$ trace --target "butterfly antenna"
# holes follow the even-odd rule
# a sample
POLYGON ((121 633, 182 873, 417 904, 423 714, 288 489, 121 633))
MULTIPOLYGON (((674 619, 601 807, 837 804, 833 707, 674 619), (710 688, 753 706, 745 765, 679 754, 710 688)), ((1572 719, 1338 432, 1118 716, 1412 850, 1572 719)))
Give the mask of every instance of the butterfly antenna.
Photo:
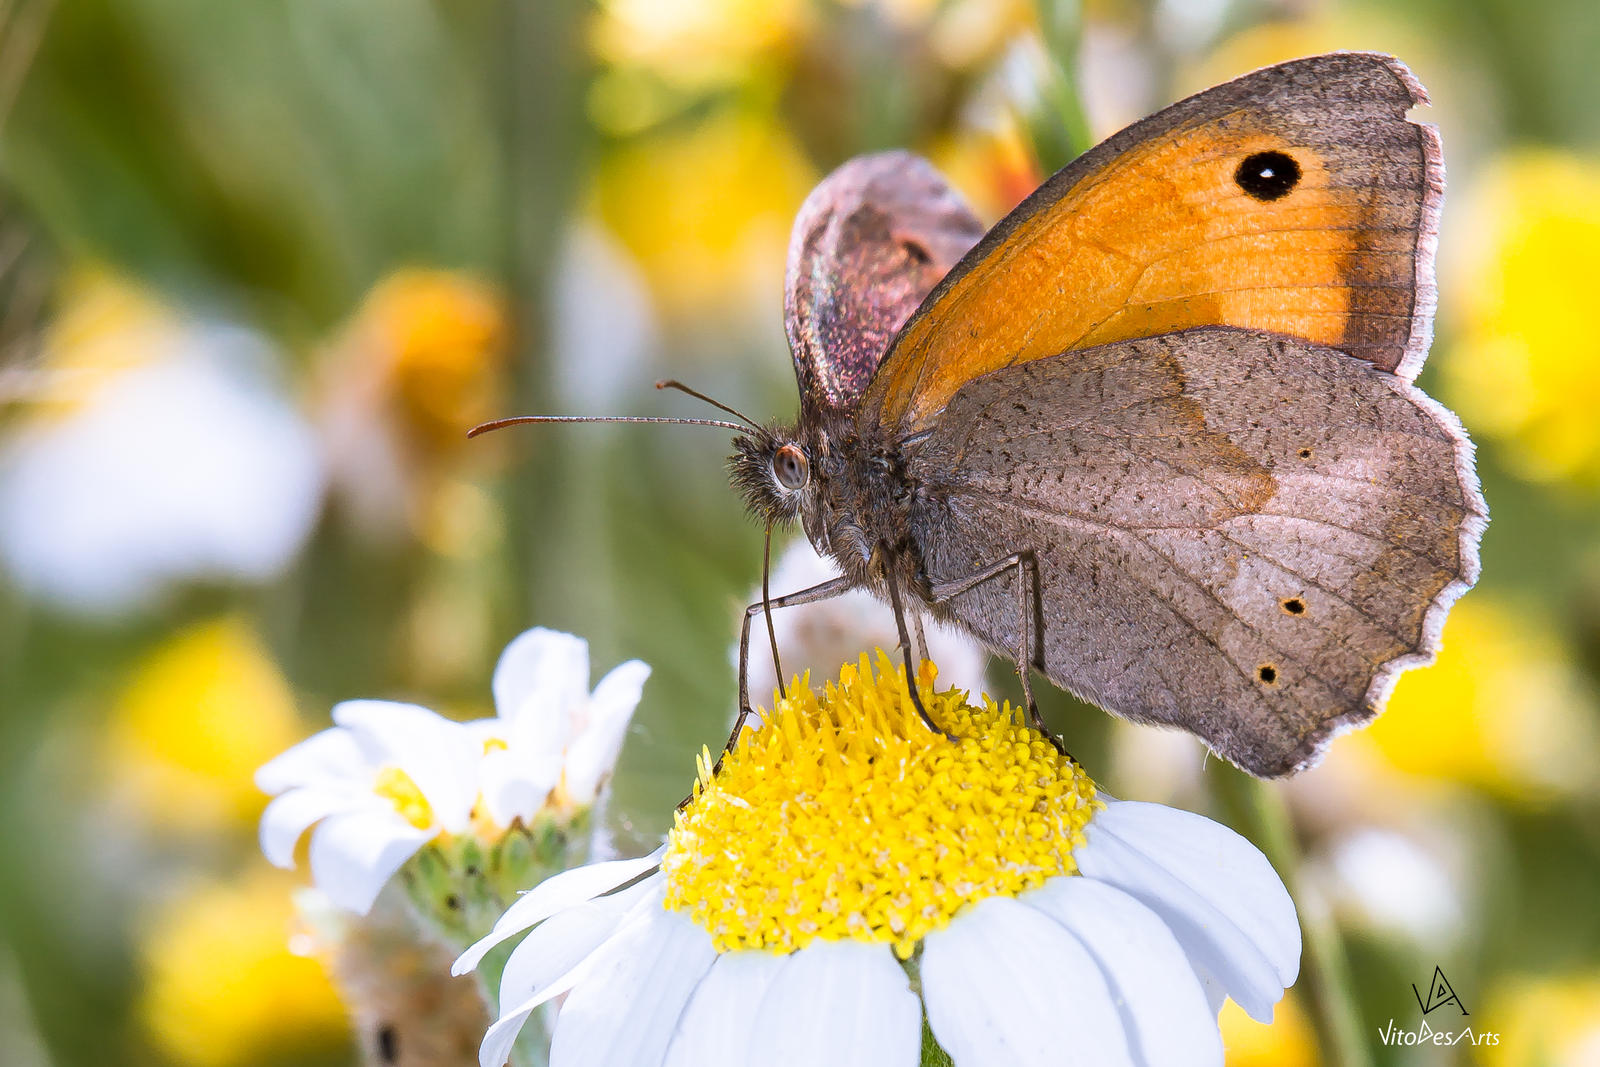
POLYGON ((656 389, 674 389, 696 398, 717 408, 743 421, 747 429, 758 432, 760 428, 755 422, 735 409, 708 396, 674 379, 665 379, 655 382, 656 389))
POLYGON ((467 434, 468 439, 513 425, 542 423, 644 423, 710 426, 742 432, 750 431, 754 428, 744 424, 718 420, 690 418, 631 416, 516 416, 485 422, 470 429, 467 434))
POLYGON ((769 584, 772 526, 769 522, 765 530, 762 581, 762 602, 780 699, 787 699, 787 695, 773 622, 769 584))

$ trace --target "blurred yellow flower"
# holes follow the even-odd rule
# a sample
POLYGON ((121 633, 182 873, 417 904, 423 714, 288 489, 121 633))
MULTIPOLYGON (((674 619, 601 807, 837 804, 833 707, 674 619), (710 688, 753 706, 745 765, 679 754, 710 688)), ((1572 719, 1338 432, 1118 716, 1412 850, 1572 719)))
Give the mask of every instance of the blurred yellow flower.
POLYGON ((992 220, 1002 217, 1039 186, 1045 178, 1015 114, 1010 113, 990 126, 963 128, 941 139, 933 147, 929 158, 964 196, 980 219, 992 220))
POLYGON ((1536 805, 1559 792, 1588 787, 1597 755, 1593 701, 1560 638, 1542 623, 1478 594, 1456 604, 1445 627, 1442 652, 1434 666, 1402 675, 1386 711, 1370 728, 1356 736, 1375 748, 1384 762, 1410 775, 1465 783, 1493 791, 1508 800, 1536 805))
POLYGON ((1491 990, 1482 1012, 1484 1028, 1500 1033, 1498 1045, 1476 1047, 1478 1061, 1488 1067, 1593 1067, 1600 1062, 1600 973, 1557 977, 1521 977, 1507 980, 1491 990))
POLYGON ((1287 995, 1276 1006, 1271 1023, 1259 1023, 1252 1019, 1231 999, 1225 1002, 1218 1020, 1222 1035, 1227 1067, 1316 1067, 1319 1061, 1313 1033, 1295 995, 1287 995))
POLYGON ((168 902, 150 920, 143 933, 144 986, 138 1014, 156 1044, 177 1063, 197 1067, 221 1067, 268 1062, 289 1062, 311 1053, 336 1051, 349 1040, 345 1012, 322 963, 290 950, 295 923, 292 901, 293 878, 276 870, 254 869, 245 878, 201 885, 168 902))
POLYGON ((683 87, 704 88, 744 79, 782 52, 808 16, 806 0, 602 0, 590 36, 595 54, 608 64, 645 67, 658 76, 683 87))
MULTIPOLYGON (((1432 62, 1438 51, 1416 24, 1386 16, 1376 7, 1355 8, 1330 5, 1307 5, 1308 16, 1270 19, 1253 24, 1200 54, 1199 62, 1182 74, 1177 87, 1184 92, 1197 92, 1259 68, 1294 59, 1337 50, 1379 51, 1395 55, 1417 71, 1431 87, 1435 79, 1435 68, 1450 65, 1432 62)), ((1423 114, 1418 120, 1439 121, 1434 114, 1423 114)))
POLYGON ((1590 318, 1592 280, 1600 274, 1600 162, 1555 151, 1527 150, 1504 157, 1493 164, 1455 216, 1463 258, 1443 306, 1451 315, 1460 340, 1443 365, 1446 395, 1475 433, 1504 442, 1508 460, 1529 478, 1600 488, 1600 339, 1590 318))
POLYGON ((769 319, 779 306, 788 235, 794 215, 816 177, 787 130, 770 116, 722 113, 686 131, 638 139, 603 162, 598 177, 598 210, 604 222, 637 259, 664 311, 691 319, 730 309, 757 310, 769 319))
POLYGON ((345 505, 344 514, 369 536, 391 537, 403 531, 433 543, 442 488, 452 485, 465 466, 491 464, 503 453, 493 439, 470 443, 465 434, 475 425, 506 412, 509 312, 504 294, 494 284, 467 272, 405 267, 376 283, 329 349, 321 369, 316 406, 334 482, 345 505))
POLYGON ((390 393, 405 430, 432 448, 458 447, 468 429, 494 415, 502 397, 501 372, 505 357, 507 322, 503 298, 493 286, 469 274, 438 270, 402 269, 377 283, 357 313, 353 336, 390 385, 390 393))
POLYGON ((267 802, 252 782, 255 769, 299 737, 294 702, 288 684, 251 627, 239 618, 223 618, 191 626, 172 635, 137 664, 116 701, 105 741, 105 757, 113 791, 131 802, 140 813, 163 828, 206 832, 253 821, 267 802))

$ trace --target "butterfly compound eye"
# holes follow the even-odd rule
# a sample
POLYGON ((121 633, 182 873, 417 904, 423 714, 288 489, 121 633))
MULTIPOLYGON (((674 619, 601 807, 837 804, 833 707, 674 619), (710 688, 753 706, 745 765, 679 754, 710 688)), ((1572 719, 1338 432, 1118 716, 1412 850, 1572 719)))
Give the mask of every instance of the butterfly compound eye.
POLYGON ((794 444, 784 444, 774 453, 772 461, 773 473, 779 483, 787 489, 796 490, 803 488, 809 480, 809 462, 803 450, 794 444))

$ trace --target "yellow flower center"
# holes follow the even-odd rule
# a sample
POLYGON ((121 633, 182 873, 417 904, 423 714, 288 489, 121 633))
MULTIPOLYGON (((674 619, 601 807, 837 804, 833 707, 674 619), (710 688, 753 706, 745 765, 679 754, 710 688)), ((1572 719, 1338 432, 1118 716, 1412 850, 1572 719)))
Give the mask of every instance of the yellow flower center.
POLYGON ((713 777, 709 751, 701 756, 695 799, 678 815, 663 860, 668 908, 685 912, 710 933, 717 949, 797 949, 817 939, 889 942, 906 959, 923 936, 947 923, 962 907, 993 895, 1014 896, 1055 876, 1077 873, 1073 852, 1099 803, 1092 780, 1009 705, 970 705, 961 691, 933 692, 934 667, 925 663, 918 690, 930 715, 950 736, 929 732, 910 701, 903 674, 880 649, 876 677, 865 655, 819 697, 802 679, 759 730, 747 730, 713 777))
POLYGON ((431 805, 411 777, 398 767, 388 766, 380 769, 373 787, 375 793, 391 802, 398 813, 416 828, 425 830, 431 827, 434 821, 431 805))

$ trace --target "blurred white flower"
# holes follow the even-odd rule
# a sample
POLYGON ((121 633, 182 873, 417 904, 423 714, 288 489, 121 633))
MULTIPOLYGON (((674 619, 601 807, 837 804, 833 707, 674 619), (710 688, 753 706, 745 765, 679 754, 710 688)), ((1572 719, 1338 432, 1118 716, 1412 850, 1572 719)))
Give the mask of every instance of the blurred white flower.
POLYGON ((569 230, 560 253, 560 265, 552 280, 552 351, 556 390, 564 407, 577 412, 609 413, 627 406, 625 398, 641 395, 650 380, 649 360, 659 341, 656 320, 647 282, 624 248, 599 225, 585 222, 569 230))
POLYGON ((153 598, 174 582, 193 579, 263 581, 288 566, 308 534, 318 512, 323 476, 314 434, 263 370, 269 355, 260 337, 236 328, 187 324, 160 334, 164 348, 106 377, 67 413, 30 419, 0 447, 0 557, 21 587, 69 609, 98 615, 125 612, 153 598))
POLYGON ((485 744, 479 777, 485 810, 498 826, 506 827, 519 818, 526 822, 549 804, 564 810, 592 805, 612 770, 651 668, 639 660, 627 661, 612 670, 589 692, 590 669, 587 642, 573 635, 537 627, 512 640, 500 657, 492 682, 497 717, 470 724, 485 744))
POLYGON ((1466 903, 1457 875, 1444 860, 1402 832, 1369 826, 1347 833, 1333 843, 1324 857, 1311 865, 1310 876, 1325 884, 1336 906, 1363 924, 1387 934, 1438 949, 1463 932, 1466 903))
POLYGON ((477 775, 482 744, 472 730, 418 705, 361 699, 342 703, 332 710, 336 725, 301 742, 261 767, 256 776, 258 787, 275 797, 262 815, 259 844, 270 863, 292 869, 297 841, 313 825, 309 864, 317 886, 341 907, 365 915, 390 877, 424 845, 444 832, 466 832, 478 794, 477 775))
MULTIPOLYGON (((784 682, 809 670, 818 683, 834 676, 838 664, 853 662, 864 649, 896 647, 899 638, 890 606, 866 591, 856 591, 818 603, 773 610, 773 627, 786 676, 784 682)), ((926 657, 939 665, 939 683, 974 693, 984 692, 988 653, 982 645, 955 628, 924 616, 924 628, 929 646, 926 657)), ((773 597, 809 588, 836 577, 841 573, 834 562, 819 555, 805 537, 798 538, 782 551, 768 580, 773 597)), ((778 685, 761 616, 752 621, 749 688, 753 704, 763 704, 774 693, 778 685)), ((751 602, 761 599, 759 586, 751 592, 751 602)), ((736 663, 738 651, 736 643, 730 653, 736 663)))
POLYGON ((479 1051, 482 1067, 500 1067, 532 1011, 564 993, 549 1058, 553 1067, 779 1063, 913 1067, 920 1061, 924 1015, 936 1039, 958 1064, 1221 1065, 1224 1057, 1216 1016, 1226 996, 1263 1022, 1299 971, 1300 935, 1294 904, 1264 856, 1235 832, 1190 812, 1096 797, 1092 781, 1009 708, 975 707, 925 686, 923 700, 949 737, 923 726, 891 661, 881 656, 877 675, 850 670, 821 698, 809 691, 782 702, 766 728, 748 732, 713 778, 703 756, 701 786, 662 849, 639 859, 593 864, 555 875, 521 898, 455 966, 458 973, 475 968, 494 946, 529 931, 508 958, 501 978, 499 1016, 479 1051))

